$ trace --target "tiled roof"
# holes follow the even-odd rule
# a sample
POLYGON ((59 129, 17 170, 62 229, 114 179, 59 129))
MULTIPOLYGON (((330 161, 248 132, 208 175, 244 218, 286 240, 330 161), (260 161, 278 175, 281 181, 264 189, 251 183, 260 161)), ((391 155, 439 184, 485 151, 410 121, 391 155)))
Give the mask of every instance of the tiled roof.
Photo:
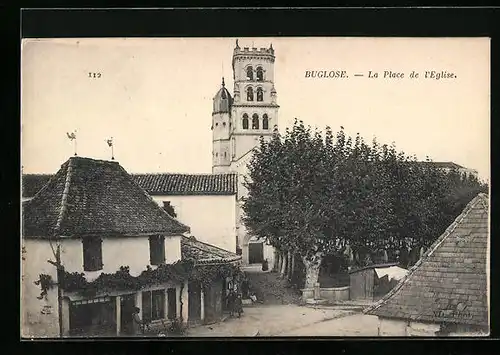
MULTIPOLYGON (((130 174, 137 183, 151 195, 232 195, 237 193, 237 174, 231 173, 207 174, 185 174, 163 173, 151 173, 147 174, 130 174)), ((53 175, 45 174, 24 174, 22 177, 22 196, 27 198, 32 197, 43 187, 53 175)))
POLYGON ((217 247, 209 244, 198 241, 193 238, 183 237, 181 243, 182 258, 191 258, 195 260, 197 264, 217 264, 235 262, 240 260, 243 258, 241 256, 226 250, 217 247))
POLYGON ((487 278, 488 226, 488 197, 484 194, 480 194, 467 205, 461 214, 436 241, 416 264, 411 268, 406 276, 382 299, 374 305, 365 310, 365 313, 387 318, 393 318, 423 322, 442 323, 454 323, 488 327, 487 278))
POLYGON ((232 195, 237 193, 237 175, 233 173, 205 174, 181 174, 160 173, 156 174, 133 174, 134 180, 146 190, 150 195, 232 195))
POLYGON ((49 180, 53 175, 51 174, 23 174, 22 179, 22 197, 33 197, 49 180))
POLYGON ((99 234, 110 236, 118 234, 123 235, 151 234, 155 233, 168 235, 186 232, 190 229, 171 217, 160 207, 153 200, 130 176, 117 162, 105 161, 79 157, 72 157, 62 165, 60 170, 55 174, 31 200, 23 203, 23 235, 33 237, 46 237, 51 235, 64 236, 75 236, 99 234))

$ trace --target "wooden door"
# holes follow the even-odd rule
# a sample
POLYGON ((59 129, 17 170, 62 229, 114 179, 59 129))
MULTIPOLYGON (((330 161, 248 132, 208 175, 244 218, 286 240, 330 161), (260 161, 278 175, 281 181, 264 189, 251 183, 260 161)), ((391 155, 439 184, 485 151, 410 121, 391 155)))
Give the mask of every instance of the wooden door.
POLYGON ((188 320, 194 322, 201 320, 201 286, 199 282, 189 282, 188 287, 188 320))
POLYGON ((249 264, 253 264, 262 263, 264 259, 263 254, 263 243, 249 243, 248 247, 249 249, 249 264))
POLYGON ((176 289, 174 288, 168 288, 167 292, 167 296, 168 300, 167 301, 168 305, 167 316, 168 314, 168 319, 176 319, 177 317, 177 306, 176 293, 176 289))

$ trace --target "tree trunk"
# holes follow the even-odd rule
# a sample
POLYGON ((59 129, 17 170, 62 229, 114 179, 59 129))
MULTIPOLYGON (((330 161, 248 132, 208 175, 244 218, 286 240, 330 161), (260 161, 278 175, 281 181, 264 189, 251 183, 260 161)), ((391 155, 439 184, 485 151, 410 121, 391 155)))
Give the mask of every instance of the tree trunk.
POLYGON ((292 270, 291 266, 292 254, 289 250, 287 256, 287 279, 290 280, 291 280, 292 270))
POLYGON ((278 251, 277 254, 276 264, 275 267, 275 271, 279 273, 281 269, 281 261, 282 263, 281 256, 281 252, 278 251))
POLYGON ((291 274, 290 278, 293 279, 295 270, 295 254, 292 254, 291 265, 291 271, 290 275, 291 274))
POLYGON ((306 277, 305 284, 304 288, 314 288, 316 283, 318 282, 321 262, 322 260, 322 255, 317 254, 312 258, 308 258, 304 257, 303 262, 306 269, 306 277))
POLYGON ((275 247, 274 250, 274 257, 273 270, 274 272, 278 271, 279 259, 279 254, 277 249, 275 247))
POLYGON ((286 274, 287 260, 286 255, 284 252, 282 255, 282 264, 280 272, 280 274, 283 278, 286 274))

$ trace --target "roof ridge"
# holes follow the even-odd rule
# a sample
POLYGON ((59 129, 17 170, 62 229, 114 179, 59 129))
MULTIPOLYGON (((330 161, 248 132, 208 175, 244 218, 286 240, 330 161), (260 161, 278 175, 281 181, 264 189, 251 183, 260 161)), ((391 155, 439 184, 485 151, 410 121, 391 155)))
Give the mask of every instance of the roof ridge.
MULTIPOLYGON (((155 205, 155 207, 162 211, 167 218, 168 218, 175 222, 179 225, 186 228, 186 231, 190 231, 190 227, 182 223, 168 214, 167 212, 156 203, 149 193, 132 178, 128 179, 140 190, 151 203, 155 205)), ((129 175, 125 169, 119 164, 118 163, 118 167, 128 176, 129 175)))
POLYGON ((67 199, 71 182, 71 177, 73 165, 72 163, 74 160, 69 159, 66 171, 66 176, 64 188, 62 195, 61 201, 61 205, 54 231, 56 233, 58 232, 62 223, 67 206, 67 199))
POLYGON ((147 173, 149 172, 144 172, 142 173, 131 173, 130 175, 134 176, 141 175, 183 175, 198 176, 202 176, 223 175, 234 175, 237 173, 232 172, 228 172, 208 173, 189 173, 169 172, 153 172, 147 173))
POLYGON ((431 246, 417 262, 411 267, 406 275, 402 278, 398 284, 381 299, 373 305, 362 311, 366 314, 373 311, 379 308, 383 305, 405 285, 408 280, 414 273, 422 263, 428 259, 437 249, 451 234, 462 221, 469 213, 472 209, 482 198, 481 194, 479 194, 471 200, 464 209, 460 215, 456 217, 456 218, 441 235, 431 246))

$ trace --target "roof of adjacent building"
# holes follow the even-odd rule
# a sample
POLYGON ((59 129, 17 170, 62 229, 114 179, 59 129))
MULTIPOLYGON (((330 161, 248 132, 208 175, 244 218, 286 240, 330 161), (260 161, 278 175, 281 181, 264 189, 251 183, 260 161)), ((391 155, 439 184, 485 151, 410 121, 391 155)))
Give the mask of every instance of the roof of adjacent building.
POLYGON ((32 197, 49 181, 53 174, 23 174, 22 179, 22 197, 32 197))
MULTIPOLYGON (((186 174, 164 173, 146 173, 144 174, 131 174, 132 179, 151 195, 235 195, 237 192, 237 174, 233 173, 207 174, 186 174)), ((46 174, 24 174, 22 177, 22 196, 26 198, 33 197, 50 179, 54 175, 46 174)))
POLYGON ((392 318, 423 322, 440 323, 454 323, 488 327, 487 273, 488 233, 488 196, 481 193, 468 204, 465 209, 410 270, 406 276, 383 298, 374 305, 365 310, 365 313, 385 318, 392 318))
POLYGON ((168 215, 131 177, 117 162, 98 160, 80 157, 72 157, 62 165, 60 170, 37 192, 31 200, 23 202, 23 235, 30 237, 62 236, 67 237, 87 235, 104 235, 109 236, 120 235, 157 234, 170 235, 179 234, 189 231, 189 228, 168 215))
POLYGON ((235 195, 237 192, 237 174, 233 173, 205 174, 177 174, 159 173, 157 174, 134 174, 133 177, 136 182, 152 195, 235 195))
POLYGON ((216 264, 236 262, 242 259, 240 255, 212 245, 199 241, 192 237, 183 237, 181 241, 181 246, 182 258, 191 258, 196 260, 196 264, 216 264))

